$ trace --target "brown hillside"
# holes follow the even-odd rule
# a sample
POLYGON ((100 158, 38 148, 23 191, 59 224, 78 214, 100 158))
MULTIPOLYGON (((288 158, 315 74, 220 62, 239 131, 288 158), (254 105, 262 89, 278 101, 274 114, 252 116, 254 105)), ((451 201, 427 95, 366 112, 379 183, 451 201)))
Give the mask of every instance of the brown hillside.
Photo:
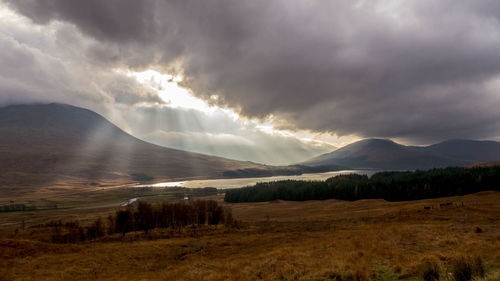
MULTIPOLYGON (((500 280, 500 255, 499 192, 483 192, 466 196, 403 202, 388 202, 381 200, 364 200, 353 202, 333 200, 297 202, 280 201, 260 203, 228 204, 232 209, 234 217, 243 221, 240 228, 188 228, 181 232, 165 229, 150 233, 129 233, 122 237, 118 235, 94 242, 70 244, 57 244, 35 241, 37 231, 44 231, 27 223, 26 230, 0 229, 0 271, 0 279, 15 280, 190 280, 422 280, 429 264, 436 268, 443 280, 450 280, 459 259, 479 260, 484 270, 484 279, 475 272, 478 281, 500 280), (439 206, 450 201, 451 205, 439 206)), ((65 220, 99 217, 98 210, 52 210, 35 213, 47 221, 56 217, 65 220)), ((10 213, 3 216, 20 216, 30 219, 34 216, 26 213, 10 213)), ((111 210, 103 209, 101 215, 104 219, 111 210)))
POLYGON ((162 147, 145 142, 126 133, 96 113, 82 108, 59 104, 41 104, 37 105, 23 105, 0 108, 0 187, 39 186, 60 183, 82 185, 138 181, 133 179, 132 174, 143 174, 159 180, 193 178, 214 178, 221 177, 223 171, 235 169, 264 167, 260 165, 162 147))

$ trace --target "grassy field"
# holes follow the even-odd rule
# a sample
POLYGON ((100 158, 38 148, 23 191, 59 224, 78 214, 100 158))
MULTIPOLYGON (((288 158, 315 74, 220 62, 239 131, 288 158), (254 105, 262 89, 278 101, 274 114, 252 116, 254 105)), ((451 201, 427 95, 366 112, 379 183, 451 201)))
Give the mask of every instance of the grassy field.
MULTIPOLYGON (((441 280, 451 280, 460 259, 464 258, 468 261, 480 260, 480 266, 485 272, 484 276, 475 280, 500 280, 500 192, 483 192, 465 196, 406 202, 388 202, 381 200, 363 200, 352 202, 333 200, 296 202, 278 201, 262 203, 226 204, 232 208, 233 216, 242 222, 237 228, 214 227, 188 228, 181 231, 156 230, 148 234, 141 233, 107 236, 96 241, 76 244, 55 244, 44 241, 44 229, 29 226, 53 219, 88 221, 112 213, 117 208, 51 210, 32 212, 0 213, 1 222, 25 220, 24 230, 20 225, 6 224, 0 230, 0 280, 223 280, 423 280, 423 274, 431 269, 439 275, 441 280)), ((210 198, 223 201, 219 195, 210 198)))
MULTIPOLYGON (((11 197, 0 202, 0 212, 5 212, 4 208, 21 204, 26 206, 26 210, 32 210, 39 211, 57 209, 82 209, 101 208, 105 206, 112 207, 117 207, 125 204, 130 199, 135 198, 145 200, 151 202, 157 202, 183 199, 185 197, 213 195, 218 193, 217 189, 211 188, 191 188, 169 187, 137 187, 133 185, 123 185, 125 186, 105 187, 99 187, 91 189, 79 190, 55 194, 43 194, 37 197, 11 197)), ((3 226, 0 221, 0 228, 3 226)))

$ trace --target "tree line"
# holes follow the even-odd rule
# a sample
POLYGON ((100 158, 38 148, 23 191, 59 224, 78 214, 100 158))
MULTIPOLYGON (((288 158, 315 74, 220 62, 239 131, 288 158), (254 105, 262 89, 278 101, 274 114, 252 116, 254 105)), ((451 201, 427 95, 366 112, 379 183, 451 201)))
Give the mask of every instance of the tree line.
POLYGON ((384 199, 390 201, 398 201, 415 200, 468 194, 488 190, 500 190, 500 165, 491 167, 483 167, 465 168, 455 167, 435 169, 424 171, 410 171, 402 172, 396 171, 375 173, 372 177, 357 174, 341 175, 330 178, 325 181, 305 181, 289 180, 261 183, 248 187, 226 190, 224 201, 233 203, 246 202, 259 202, 277 200, 285 200, 296 201, 313 200, 336 199, 353 201, 363 199, 384 199))
POLYGON ((284 175, 300 175, 304 173, 317 173, 333 171, 345 170, 347 168, 342 166, 334 165, 330 165, 314 166, 314 167, 302 165, 288 165, 290 166, 276 167, 267 167, 266 169, 252 168, 248 168, 232 170, 224 171, 222 174, 223 177, 234 178, 261 177, 266 177, 284 175))
POLYGON ((147 233, 151 230, 157 228, 167 228, 179 230, 187 226, 217 225, 222 224, 227 226, 231 226, 235 223, 230 209, 219 204, 213 200, 191 200, 184 202, 151 204, 146 202, 138 202, 137 205, 116 211, 115 215, 110 215, 105 221, 100 218, 96 219, 92 224, 83 227, 78 221, 62 222, 61 220, 57 221, 52 221, 41 226, 53 228, 52 242, 59 243, 71 243, 92 240, 101 237, 118 233, 124 235, 129 232, 138 231, 143 231, 147 233))
POLYGON ((9 204, 7 205, 1 205, 0 208, 0 212, 13 212, 26 211, 30 211, 37 210, 37 207, 33 205, 17 204, 9 204))

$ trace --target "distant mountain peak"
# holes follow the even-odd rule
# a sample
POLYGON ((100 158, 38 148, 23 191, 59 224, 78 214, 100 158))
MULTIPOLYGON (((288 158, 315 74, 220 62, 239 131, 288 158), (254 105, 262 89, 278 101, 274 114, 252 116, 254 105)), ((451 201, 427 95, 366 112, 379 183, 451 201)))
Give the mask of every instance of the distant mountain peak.
POLYGON ((94 181, 107 180, 112 181, 118 178, 128 180, 131 174, 144 174, 159 179, 177 179, 197 177, 213 178, 222 177, 225 171, 236 169, 265 168, 261 165, 163 147, 142 141, 128 134, 97 113, 87 109, 61 103, 50 103, 48 104, 25 104, 0 107, 0 186, 40 184, 45 181, 61 180, 94 181), (10 176, 20 174, 24 176, 10 176))
POLYGON ((390 139, 380 138, 368 138, 358 141, 358 143, 388 143, 397 144, 397 143, 390 139))
POLYGON ((369 139, 364 139, 353 143, 346 146, 355 145, 366 145, 364 146, 371 145, 381 145, 398 146, 402 146, 402 145, 395 142, 393 140, 380 138, 367 138, 369 139))
POLYGON ((345 146, 329 153, 321 155, 303 163, 303 164, 312 166, 327 165, 339 165, 354 168, 398 169, 426 169, 450 166, 465 166, 480 162, 487 162, 500 160, 500 143, 493 141, 481 141, 462 139, 447 140, 436 144, 420 147, 402 145, 388 139, 371 138, 358 141, 345 146))

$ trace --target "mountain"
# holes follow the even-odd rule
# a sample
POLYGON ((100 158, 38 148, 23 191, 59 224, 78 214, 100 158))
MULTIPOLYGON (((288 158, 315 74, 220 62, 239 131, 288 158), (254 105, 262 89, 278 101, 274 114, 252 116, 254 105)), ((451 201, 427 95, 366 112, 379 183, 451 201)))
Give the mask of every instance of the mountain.
POLYGON ((411 170, 414 169, 426 169, 451 166, 465 166, 477 163, 494 161, 500 159, 500 143, 493 141, 451 140, 423 147, 402 145, 386 139, 366 139, 348 145, 329 153, 321 155, 305 162, 301 164, 310 166, 331 165, 339 165, 348 167, 354 169, 360 169, 364 168, 373 169, 411 170))
POLYGON ((0 188, 54 184, 77 185, 89 185, 110 184, 155 179, 159 180, 197 178, 220 178, 227 170, 248 169, 267 169, 267 166, 167 148, 147 143, 128 134, 95 112, 74 106, 53 103, 49 104, 17 105, 0 108, 0 188))
POLYGON ((500 142, 492 141, 461 140, 449 140, 443 142, 425 147, 427 151, 447 156, 456 159, 467 159, 476 163, 481 162, 490 162, 500 160, 500 142))
POLYGON ((500 166, 500 161, 495 161, 491 162, 484 162, 476 164, 469 166, 470 167, 487 167, 500 166))

